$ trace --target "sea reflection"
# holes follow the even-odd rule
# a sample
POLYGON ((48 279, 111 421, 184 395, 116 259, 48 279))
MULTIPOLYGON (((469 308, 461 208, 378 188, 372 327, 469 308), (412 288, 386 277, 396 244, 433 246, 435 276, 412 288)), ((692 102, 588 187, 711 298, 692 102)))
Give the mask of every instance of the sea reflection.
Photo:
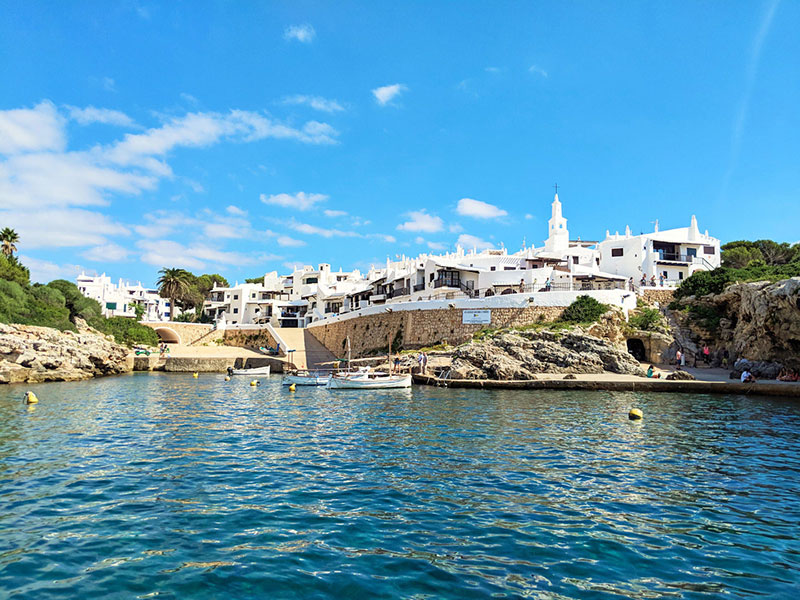
POLYGON ((473 391, 432 388, 375 392, 302 388, 291 394, 274 375, 259 386, 213 374, 139 374, 86 382, 35 386, 41 401, 33 413, 22 404, 19 386, 0 389, 0 592, 11 597, 61 598, 88 597, 244 598, 419 597, 465 598, 495 595, 553 598, 596 597, 790 596, 799 583, 800 545, 795 536, 800 504, 800 407, 779 399, 594 392, 473 391), (645 420, 633 423, 626 418, 631 405, 643 409, 645 420))

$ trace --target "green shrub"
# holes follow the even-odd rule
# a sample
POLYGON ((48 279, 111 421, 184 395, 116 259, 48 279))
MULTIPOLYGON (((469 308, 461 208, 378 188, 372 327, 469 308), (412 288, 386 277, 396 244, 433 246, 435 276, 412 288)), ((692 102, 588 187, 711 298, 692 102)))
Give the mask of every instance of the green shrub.
POLYGON ((15 282, 24 287, 28 286, 30 282, 30 275, 28 269, 21 264, 14 256, 8 257, 0 254, 0 279, 15 282))
POLYGON ((662 318, 660 312, 653 308, 648 307, 638 308, 635 313, 630 316, 629 320, 629 324, 636 329, 650 331, 656 330, 662 322, 662 318))
POLYGON ((143 325, 133 319, 125 317, 114 317, 108 318, 100 317, 92 320, 89 324, 93 327, 106 334, 112 335, 117 343, 129 346, 139 344, 153 346, 157 346, 159 342, 158 336, 154 329, 143 325))
POLYGON ((592 323, 597 321, 599 317, 609 310, 609 306, 601 303, 592 297, 583 295, 578 297, 569 307, 567 307, 561 315, 558 320, 563 322, 576 323, 592 323))
POLYGON ((101 317, 102 313, 101 305, 95 300, 91 298, 85 297, 74 283, 64 280, 55 280, 48 283, 46 287, 53 288, 61 292, 65 299, 65 305, 69 310, 71 319, 78 317, 83 319, 88 322, 96 318, 101 317))

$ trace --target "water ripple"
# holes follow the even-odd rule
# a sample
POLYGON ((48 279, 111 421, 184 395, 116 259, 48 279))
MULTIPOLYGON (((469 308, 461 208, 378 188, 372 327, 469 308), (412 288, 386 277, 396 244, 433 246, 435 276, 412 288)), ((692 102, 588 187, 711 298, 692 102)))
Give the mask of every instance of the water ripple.
POLYGON ((694 598, 793 597, 800 584, 800 542, 796 533, 800 509, 800 405, 779 399, 588 392, 473 391, 428 389, 367 394, 305 389, 290 394, 274 376, 257 389, 216 375, 138 374, 86 382, 35 386, 41 401, 31 412, 21 404, 21 387, 0 389, 0 596, 12 598, 464 598, 694 598), (634 404, 645 410, 643 422, 628 422, 627 409, 634 404))

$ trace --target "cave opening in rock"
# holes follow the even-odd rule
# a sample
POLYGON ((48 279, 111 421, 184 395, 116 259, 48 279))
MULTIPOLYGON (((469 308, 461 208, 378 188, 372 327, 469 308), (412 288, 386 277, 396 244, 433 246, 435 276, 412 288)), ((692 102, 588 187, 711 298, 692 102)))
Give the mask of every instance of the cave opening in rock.
POLYGON ((632 338, 627 340, 627 349, 629 353, 636 359, 641 362, 646 360, 646 352, 644 344, 642 340, 636 338, 632 338))

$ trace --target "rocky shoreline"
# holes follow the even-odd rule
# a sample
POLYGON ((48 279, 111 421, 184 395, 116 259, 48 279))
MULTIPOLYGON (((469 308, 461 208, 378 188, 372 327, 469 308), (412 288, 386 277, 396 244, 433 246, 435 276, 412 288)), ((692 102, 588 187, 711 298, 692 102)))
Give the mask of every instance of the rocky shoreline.
POLYGON ((45 327, 0 323, 0 383, 37 383, 51 381, 77 381, 99 376, 120 374, 132 371, 133 362, 129 349, 114 342, 102 334, 79 323, 79 332, 63 331, 45 327))

